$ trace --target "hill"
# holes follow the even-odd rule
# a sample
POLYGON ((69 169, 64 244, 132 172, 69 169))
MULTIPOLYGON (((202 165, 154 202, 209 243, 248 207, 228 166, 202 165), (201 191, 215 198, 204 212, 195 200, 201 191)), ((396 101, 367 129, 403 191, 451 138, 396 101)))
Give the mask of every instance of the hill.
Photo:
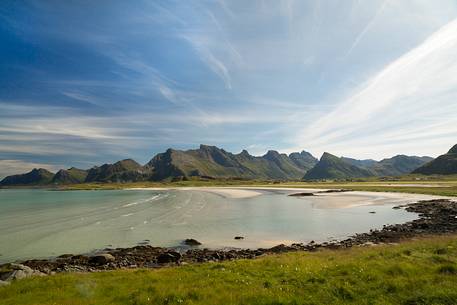
POLYGON ((449 150, 449 152, 422 166, 413 171, 413 173, 418 174, 430 175, 434 174, 447 175, 453 174, 457 174, 457 144, 449 150))
POLYGON ((366 169, 356 166, 341 158, 335 156, 326 152, 325 152, 319 161, 314 168, 307 172, 303 179, 307 180, 330 179, 338 179, 357 178, 373 176, 372 172, 366 169))
POLYGON ((339 158, 328 153, 324 153, 323 158, 317 165, 304 176, 304 180, 333 179, 346 179, 367 177, 398 176, 410 173, 422 165, 434 159, 430 157, 423 157, 400 155, 395 156, 391 158, 384 159, 379 162, 371 159, 364 160, 360 160, 344 157, 339 158))
POLYGON ((45 169, 41 168, 37 169, 36 168, 31 171, 27 173, 23 174, 14 175, 6 177, 0 182, 0 185, 8 186, 13 185, 42 185, 51 183, 54 175, 53 173, 45 169))
POLYGON ((313 167, 317 164, 318 160, 313 155, 308 152, 305 151, 292 153, 289 156, 289 157, 293 163, 294 163, 298 166, 307 170, 311 169, 313 167))
POLYGON ((147 179, 149 174, 148 170, 135 161, 131 159, 126 159, 117 162, 113 164, 105 164, 99 167, 96 166, 90 169, 88 172, 84 182, 126 182, 141 181, 147 179))
POLYGON ((375 165, 378 161, 371 159, 359 160, 351 158, 345 157, 341 157, 342 160, 355 166, 363 168, 369 168, 375 165))
POLYGON ((87 177, 88 171, 72 167, 72 168, 66 170, 62 169, 57 172, 54 176, 52 180, 53 185, 54 184, 68 184, 79 183, 83 183, 87 177))
POLYGON ((434 159, 430 157, 423 157, 400 155, 398 155, 388 159, 384 159, 372 165, 370 168, 374 172, 376 176, 398 176, 410 173, 421 166, 434 159))

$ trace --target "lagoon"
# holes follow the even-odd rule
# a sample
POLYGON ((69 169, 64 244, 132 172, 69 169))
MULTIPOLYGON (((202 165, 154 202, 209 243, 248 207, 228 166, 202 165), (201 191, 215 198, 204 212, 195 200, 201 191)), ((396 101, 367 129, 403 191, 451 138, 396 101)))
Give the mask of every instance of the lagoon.
POLYGON ((402 223, 418 218, 415 214, 391 208, 397 205, 430 198, 430 196, 363 192, 336 193, 305 197, 291 197, 286 195, 303 190, 247 188, 185 188, 179 189, 106 190, 86 191, 61 191, 37 189, 0 189, 0 263, 33 258, 46 258, 68 253, 88 253, 105 248, 128 247, 140 244, 167 247, 179 247, 185 238, 194 238, 203 243, 202 247, 215 248, 250 248, 269 247, 282 243, 321 241, 344 238, 354 234, 381 227, 386 224, 402 223), (244 236, 244 240, 235 240, 234 236, 244 236))

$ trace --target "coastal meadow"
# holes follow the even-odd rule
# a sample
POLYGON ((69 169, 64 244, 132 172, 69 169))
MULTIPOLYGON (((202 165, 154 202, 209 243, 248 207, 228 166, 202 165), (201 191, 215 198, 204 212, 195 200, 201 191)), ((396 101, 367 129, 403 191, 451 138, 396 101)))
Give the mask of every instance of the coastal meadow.
POLYGON ((67 304, 71 305, 108 304, 275 304, 425 304, 455 304, 457 297, 457 235, 447 235, 415 239, 400 244, 359 247, 343 250, 327 250, 309 253, 300 252, 266 256, 253 260, 237 260, 228 262, 181 266, 155 270, 145 269, 121 270, 105 272, 61 274, 12 282, 9 286, 0 287, 1 305, 36 305, 67 304))

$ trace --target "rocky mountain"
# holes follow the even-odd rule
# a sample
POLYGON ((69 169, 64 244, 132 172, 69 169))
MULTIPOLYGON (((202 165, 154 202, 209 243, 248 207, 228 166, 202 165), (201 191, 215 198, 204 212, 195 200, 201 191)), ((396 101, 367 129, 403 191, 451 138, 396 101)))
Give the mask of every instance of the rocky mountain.
POLYGON ((298 152, 292 153, 288 157, 298 166, 304 168, 308 170, 312 168, 316 165, 319 160, 309 153, 309 152, 303 151, 299 153, 298 152))
POLYGON ((169 149, 164 153, 156 155, 145 167, 149 169, 152 173, 151 180, 162 180, 171 177, 176 177, 180 176, 184 177, 203 176, 218 178, 225 177, 234 177, 250 179, 300 179, 304 174, 308 170, 318 161, 309 154, 305 152, 293 154, 293 157, 273 151, 269 151, 265 155, 260 157, 252 156, 245 150, 238 154, 233 154, 214 146, 202 145, 197 149, 184 151, 169 149))
POLYGON ((384 159, 370 167, 376 176, 398 176, 410 173, 421 166, 433 160, 433 158, 429 157, 423 157, 400 155, 398 155, 388 159, 384 159))
POLYGON ((352 164, 348 161, 342 158, 339 158, 329 153, 325 152, 322 156, 318 163, 310 170, 306 174, 302 179, 309 180, 334 179, 342 179, 355 178, 368 177, 374 175, 371 171, 357 166, 352 164))
MULTIPOLYGON (((376 176, 395 176, 409 173, 432 159, 428 157, 412 157, 401 155, 380 161, 370 160, 358 160, 344 157, 340 158, 325 152, 319 161, 306 151, 292 153, 288 155, 271 150, 262 156, 252 156, 245 150, 237 154, 233 154, 215 146, 201 145, 198 149, 184 150, 169 149, 163 153, 159 153, 143 166, 132 159, 127 159, 111 164, 105 164, 86 170, 74 168, 58 171, 55 175, 44 169, 35 169, 27 174, 8 176, 0 182, 0 186, 19 185, 68 184, 87 182, 107 182, 164 181, 187 179, 193 177, 214 178, 281 180, 343 179, 376 176)), ((451 159, 457 154, 457 144, 447 155, 440 157, 438 161, 446 163, 438 166, 452 169, 451 159)))
POLYGON ((418 174, 430 175, 435 174, 447 175, 452 174, 457 174, 457 144, 451 148, 447 154, 442 155, 420 167, 414 170, 413 173, 418 174))
POLYGON ((411 173, 414 170, 428 162, 434 159, 429 157, 423 157, 400 155, 378 161, 370 159, 364 160, 360 160, 344 157, 339 158, 328 153, 325 152, 318 164, 304 176, 304 180, 329 179, 345 179, 378 176, 398 176, 411 173))
POLYGON ((6 186, 15 185, 41 185, 50 184, 53 178, 54 174, 46 169, 41 168, 37 169, 36 168, 31 171, 27 173, 23 174, 9 176, 4 178, 0 183, 0 185, 6 186))
POLYGON ((345 157, 341 157, 342 160, 355 166, 363 168, 369 168, 373 166, 377 163, 377 161, 372 159, 359 160, 351 158, 345 157))
POLYGON ((96 166, 88 170, 87 175, 84 182, 129 182, 146 180, 149 176, 149 171, 141 165, 135 161, 131 159, 126 159, 117 162, 113 164, 104 164, 99 167, 96 166))
POLYGON ((72 167, 72 168, 66 170, 62 169, 57 172, 52 179, 52 183, 55 184, 64 184, 83 183, 88 175, 88 171, 72 167))

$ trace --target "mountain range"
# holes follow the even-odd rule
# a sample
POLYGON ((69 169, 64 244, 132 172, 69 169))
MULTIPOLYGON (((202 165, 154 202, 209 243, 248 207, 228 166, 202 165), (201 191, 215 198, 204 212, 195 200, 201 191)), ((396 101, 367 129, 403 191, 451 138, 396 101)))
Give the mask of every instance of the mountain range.
POLYGON ((399 155, 379 161, 369 159, 367 160, 359 160, 343 157, 339 158, 331 154, 326 152, 322 156, 318 163, 309 171, 304 175, 304 180, 346 179, 359 178, 378 176, 398 176, 410 173, 421 166, 434 159, 430 157, 423 157, 399 155))
POLYGON ((122 160, 112 164, 105 164, 86 170, 71 168, 67 170, 59 170, 55 175, 44 169, 35 169, 26 174, 9 176, 2 180, 0 186, 17 185, 70 184, 76 183, 107 182, 164 181, 186 179, 193 177, 201 177, 210 179, 223 178, 230 178, 276 180, 298 180, 319 161, 309 153, 304 151, 288 155, 279 153, 275 151, 269 151, 264 155, 259 157, 251 155, 245 150, 238 154, 234 154, 213 146, 201 145, 198 149, 184 151, 180 150, 170 149, 153 157, 148 163, 142 165, 131 159, 122 160))
POLYGON ((418 174, 430 175, 435 174, 449 175, 450 174, 457 174, 457 145, 455 145, 445 154, 438 157, 432 161, 414 170, 413 173, 418 174))
POLYGON ((457 145, 452 148, 449 153, 434 160, 429 157, 421 157, 400 155, 379 161, 369 159, 365 160, 360 160, 344 157, 337 157, 329 153, 324 153, 319 160, 306 151, 292 153, 288 155, 271 150, 262 156, 252 156, 245 150, 237 154, 233 154, 215 146, 201 145, 198 149, 184 150, 169 149, 156 155, 146 164, 142 165, 131 159, 122 160, 112 164, 104 164, 100 166, 95 166, 87 170, 74 168, 60 170, 55 174, 45 169, 35 169, 25 174, 8 176, 0 182, 0 186, 21 185, 34 185, 67 184, 98 182, 106 183, 113 182, 160 181, 169 181, 184 180, 194 177, 209 179, 225 178, 238 179, 283 180, 303 180, 347 179, 377 176, 397 176, 412 173, 457 173, 457 145))

